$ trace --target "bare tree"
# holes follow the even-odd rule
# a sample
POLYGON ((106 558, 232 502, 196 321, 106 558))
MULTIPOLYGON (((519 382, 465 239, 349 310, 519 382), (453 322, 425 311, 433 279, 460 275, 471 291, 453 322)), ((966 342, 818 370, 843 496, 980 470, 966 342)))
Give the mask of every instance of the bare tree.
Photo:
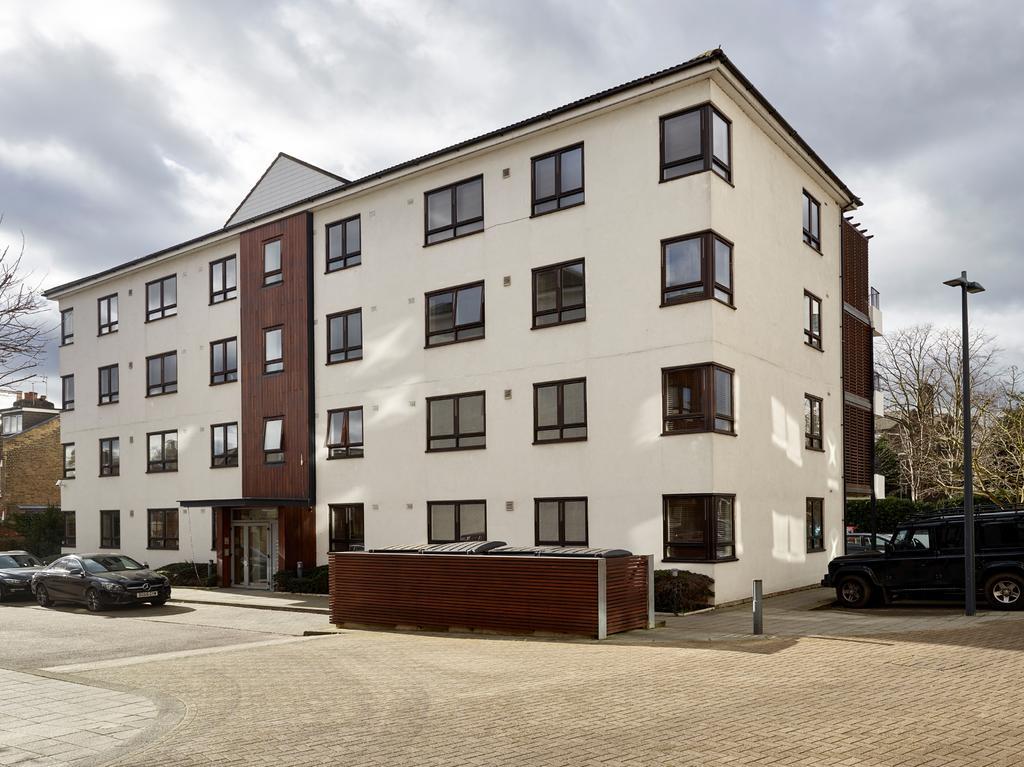
POLYGON ((1000 385, 998 407, 993 409, 982 432, 975 464, 975 477, 982 491, 992 499, 1002 504, 1024 504, 1024 376, 1018 368, 1011 367, 1000 385))
MULTIPOLYGON (((0 388, 11 388, 33 377, 35 370, 44 351, 46 332, 41 321, 45 308, 38 285, 30 285, 27 281, 29 276, 22 273, 22 264, 25 245, 24 236, 17 255, 12 254, 8 245, 0 249, 0 388)), ((4 218, 0 214, 0 225, 4 218)))

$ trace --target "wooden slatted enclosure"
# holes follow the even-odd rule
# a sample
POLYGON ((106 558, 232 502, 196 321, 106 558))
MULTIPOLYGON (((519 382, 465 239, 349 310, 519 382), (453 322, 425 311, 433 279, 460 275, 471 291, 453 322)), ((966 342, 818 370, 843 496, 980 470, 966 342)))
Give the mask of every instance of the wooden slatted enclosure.
POLYGON ((330 614, 334 625, 363 625, 444 630, 451 628, 519 633, 546 632, 602 637, 614 633, 653 626, 652 560, 650 556, 630 556, 606 559, 544 556, 454 555, 441 554, 338 552, 329 554, 330 614))

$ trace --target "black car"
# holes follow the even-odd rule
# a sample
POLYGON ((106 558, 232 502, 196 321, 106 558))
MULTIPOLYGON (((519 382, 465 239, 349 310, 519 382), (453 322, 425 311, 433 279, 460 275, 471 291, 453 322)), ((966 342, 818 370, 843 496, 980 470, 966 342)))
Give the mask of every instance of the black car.
MULTIPOLYGON (((899 526, 883 552, 866 552, 838 557, 831 561, 821 585, 835 588, 838 601, 842 606, 858 608, 881 601, 888 603, 897 599, 963 599, 965 582, 964 519, 962 511, 917 517, 899 526)), ((976 555, 976 582, 979 592, 994 610, 1024 609, 1024 508, 979 513, 976 517, 975 547, 976 555)))
POLYGON ((31 597, 30 585, 33 574, 43 568, 43 563, 33 555, 22 550, 0 552, 0 603, 11 597, 20 596, 31 597))
POLYGON ((35 574, 32 580, 32 589, 39 604, 46 608, 57 602, 73 602, 84 603, 90 611, 99 611, 109 606, 148 602, 158 606, 162 605, 170 598, 171 588, 168 578, 151 571, 148 567, 125 555, 113 553, 65 555, 35 574))

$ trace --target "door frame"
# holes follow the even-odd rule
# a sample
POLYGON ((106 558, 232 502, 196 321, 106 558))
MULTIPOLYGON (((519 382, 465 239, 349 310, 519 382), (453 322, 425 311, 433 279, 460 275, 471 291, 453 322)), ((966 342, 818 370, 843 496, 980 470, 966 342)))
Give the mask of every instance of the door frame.
POLYGON ((233 562, 230 571, 232 587, 259 590, 273 590, 274 576, 277 571, 277 522, 272 520, 242 521, 232 520, 230 537, 233 562), (252 528, 262 527, 267 530, 267 549, 266 553, 268 561, 267 580, 266 584, 260 583, 253 585, 248 557, 249 541, 252 528), (242 534, 242 543, 243 557, 240 562, 235 560, 236 555, 234 551, 236 530, 242 534), (241 565, 243 576, 242 582, 237 582, 235 578, 236 567, 241 565))

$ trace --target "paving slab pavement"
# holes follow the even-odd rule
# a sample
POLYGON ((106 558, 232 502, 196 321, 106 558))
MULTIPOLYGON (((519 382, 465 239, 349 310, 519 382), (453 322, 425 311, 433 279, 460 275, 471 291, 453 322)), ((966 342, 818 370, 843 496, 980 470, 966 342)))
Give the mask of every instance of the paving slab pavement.
POLYGON ((328 596, 315 594, 296 594, 259 590, 251 590, 232 588, 201 588, 173 587, 170 603, 195 604, 212 604, 224 606, 329 615, 328 596))

